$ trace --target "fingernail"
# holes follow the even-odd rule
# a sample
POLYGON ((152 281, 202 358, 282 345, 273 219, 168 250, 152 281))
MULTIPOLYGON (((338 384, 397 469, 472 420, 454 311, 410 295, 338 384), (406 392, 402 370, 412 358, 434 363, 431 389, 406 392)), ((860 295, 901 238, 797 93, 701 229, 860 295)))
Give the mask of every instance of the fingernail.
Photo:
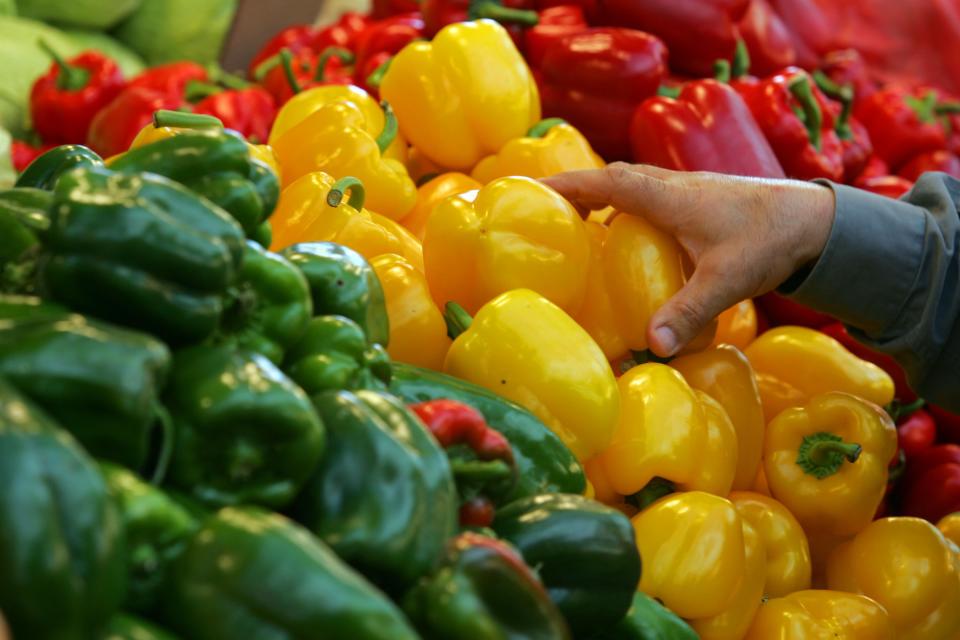
POLYGON ((661 348, 664 352, 663 356, 672 356, 676 350, 677 346, 677 339, 673 330, 666 326, 662 326, 654 329, 654 335, 661 348))

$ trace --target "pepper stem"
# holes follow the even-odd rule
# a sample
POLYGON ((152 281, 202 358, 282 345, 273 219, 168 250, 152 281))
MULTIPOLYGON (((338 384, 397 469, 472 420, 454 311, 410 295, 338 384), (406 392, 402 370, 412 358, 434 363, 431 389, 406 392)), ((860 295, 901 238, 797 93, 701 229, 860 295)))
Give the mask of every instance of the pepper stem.
POLYGON ((894 400, 884 408, 893 421, 896 422, 902 417, 910 415, 923 407, 926 403, 924 399, 919 398, 914 401, 905 405, 898 400, 894 400))
POLYGON ((852 463, 857 461, 863 448, 858 444, 844 442, 840 436, 827 432, 820 432, 812 435, 805 436, 799 448, 796 463, 806 473, 820 479, 825 478, 837 473, 845 460, 852 463))
POLYGON ((393 57, 389 57, 371 73, 366 77, 366 84, 372 88, 379 89, 383 79, 393 61, 393 57))
POLYGON ((503 460, 491 460, 487 461, 475 460, 450 460, 451 471, 458 483, 485 484, 494 481, 504 480, 512 476, 512 469, 503 460))
POLYGON ((681 93, 681 89, 678 87, 673 87, 665 85, 660 85, 657 90, 657 95, 661 97, 665 97, 675 99, 679 97, 681 93))
POLYGON ((216 84, 195 80, 190 80, 187 84, 185 90, 185 99, 189 102, 193 103, 215 94, 222 92, 222 88, 216 84))
POLYGON ((918 119, 923 123, 930 124, 935 122, 935 113, 937 106, 937 96, 935 91, 931 90, 921 99, 910 96, 906 97, 905 101, 914 111, 918 119))
POLYGON ((339 47, 331 46, 324 49, 319 56, 317 60, 314 76, 314 80, 318 82, 324 82, 326 67, 331 58, 336 58, 345 64, 349 64, 355 61, 355 55, 349 50, 339 47))
POLYGON ((937 115, 943 115, 960 114, 960 102, 950 101, 952 102, 947 102, 939 103, 935 106, 934 110, 937 115))
POLYGON ((340 205, 343 199, 345 192, 349 190, 350 194, 347 205, 359 211, 363 208, 365 200, 365 191, 362 181, 355 177, 347 176, 336 181, 328 193, 326 199, 327 204, 332 207, 336 207, 340 205))
POLYGON ((751 61, 748 49, 744 40, 738 38, 731 66, 731 74, 734 79, 743 77, 747 75, 750 69, 751 61))
POLYGON ((280 62, 283 68, 284 74, 290 88, 293 94, 298 94, 302 91, 302 87, 296 77, 293 67, 293 57, 291 51, 287 48, 285 48, 280 51, 280 62))
POLYGON ((556 117, 543 119, 541 120, 530 128, 526 134, 526 137, 531 138, 542 138, 547 135, 550 130, 554 127, 563 124, 567 124, 566 120, 556 117))
POLYGON ((249 88, 251 84, 237 75, 226 72, 219 64, 211 63, 207 67, 208 76, 217 84, 229 89, 238 90, 249 88))
POLYGON ((713 68, 714 74, 714 78, 721 83, 729 83, 731 79, 731 65, 729 61, 723 59, 719 59, 714 62, 713 68))
POLYGON ((665 358, 658 356, 649 349, 641 351, 631 350, 632 359, 635 364, 634 366, 641 364, 650 363, 668 364, 674 359, 670 356, 665 358))
POLYGON ((398 121, 390 104, 386 101, 381 101, 381 105, 384 115, 384 126, 377 138, 376 142, 381 154, 385 152, 395 140, 398 132, 398 121))
POLYGON ((841 113, 835 125, 835 131, 842 140, 852 140, 853 134, 848 122, 853 112, 854 92, 852 84, 840 85, 834 81, 821 70, 814 70, 813 75, 814 81, 820 90, 830 97, 841 102, 842 106, 841 113))
POLYGON ((74 65, 69 64, 48 42, 43 39, 38 39, 38 46, 52 58, 59 70, 56 83, 58 89, 68 91, 77 91, 86 87, 90 79, 90 72, 84 68, 74 65))
POLYGON ((469 11, 469 18, 474 19, 491 19, 500 23, 513 24, 532 27, 539 23, 539 14, 535 11, 518 9, 507 7, 493 0, 482 0, 477 2, 472 2, 469 11))
POLYGON ((661 498, 676 491, 676 487, 674 483, 664 478, 658 476, 651 479, 640 491, 625 498, 626 502, 634 506, 641 511, 661 498))
POLYGON ((168 127, 173 127, 195 129, 211 129, 215 128, 219 129, 223 128, 222 122, 214 116, 203 114, 190 113, 172 110, 159 110, 154 113, 153 120, 153 124, 155 128, 168 127))
POLYGON ((804 75, 800 75, 789 83, 788 88, 801 107, 803 115, 802 119, 807 130, 811 145, 819 152, 821 145, 822 112, 814 96, 808 77, 804 75))
POLYGON ((447 334, 451 339, 455 339, 470 328, 473 318, 462 306, 455 302, 451 301, 446 303, 444 310, 444 318, 447 328, 447 334))

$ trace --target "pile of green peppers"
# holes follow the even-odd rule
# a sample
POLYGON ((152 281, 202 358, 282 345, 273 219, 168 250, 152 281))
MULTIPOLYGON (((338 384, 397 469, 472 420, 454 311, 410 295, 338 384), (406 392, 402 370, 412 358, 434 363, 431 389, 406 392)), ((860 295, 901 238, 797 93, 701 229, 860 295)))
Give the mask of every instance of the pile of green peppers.
POLYGON ((371 266, 353 250, 330 243, 300 243, 275 254, 269 251, 269 218, 279 198, 278 177, 251 156, 246 144, 230 132, 213 129, 181 134, 131 151, 109 166, 84 146, 59 146, 36 159, 12 189, 0 192, 0 614, 17 640, 234 640, 238 639, 467 640, 696 637, 681 620, 636 591, 642 566, 627 517, 584 496, 584 471, 558 438, 529 412, 483 389, 441 374, 390 361, 385 349, 389 331, 383 291, 371 266), (466 403, 509 442, 516 480, 496 495, 495 516, 487 528, 461 525, 461 508, 467 498, 451 455, 408 405, 439 399, 466 403))

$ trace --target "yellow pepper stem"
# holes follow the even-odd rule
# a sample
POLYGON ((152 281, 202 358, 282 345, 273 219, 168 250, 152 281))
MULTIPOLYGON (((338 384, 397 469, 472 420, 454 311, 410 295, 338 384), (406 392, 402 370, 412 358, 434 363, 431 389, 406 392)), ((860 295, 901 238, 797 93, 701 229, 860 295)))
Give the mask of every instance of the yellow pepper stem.
POLYGON ((219 119, 212 115, 190 113, 171 110, 159 110, 154 113, 153 121, 154 128, 171 127, 197 129, 222 128, 223 124, 219 119))
POLYGON ((317 60, 314 78, 317 82, 324 82, 326 66, 331 58, 336 58, 346 64, 354 63, 355 57, 351 51, 340 47, 331 46, 324 49, 317 60))
POLYGON ((349 190, 350 194, 347 204, 359 212, 363 208, 365 199, 365 190, 363 184, 357 177, 347 176, 336 181, 328 193, 326 199, 327 204, 332 207, 336 207, 340 205, 343 199, 345 192, 349 190))
POLYGON ((526 137, 533 138, 543 138, 553 127, 567 123, 563 118, 553 117, 555 118, 547 118, 540 121, 531 127, 527 132, 526 137))
POLYGON ((384 113, 384 126, 376 140, 377 146, 383 154, 390 146, 396 138, 398 131, 398 121, 390 104, 385 100, 380 103, 384 113))
POLYGON ((473 318, 464 308, 455 302, 446 302, 444 310, 444 318, 447 328, 447 335, 453 340, 466 331, 471 325, 473 318))
POLYGON ((636 507, 638 511, 642 511, 649 506, 661 498, 675 492, 676 488, 673 482, 661 477, 653 477, 639 492, 625 497, 626 502, 636 507))
POLYGON ((854 443, 846 443, 837 435, 827 432, 821 432, 805 436, 799 448, 796 463, 802 468, 804 472, 817 478, 822 479, 837 473, 845 460, 852 463, 857 461, 862 450, 861 445, 854 443))

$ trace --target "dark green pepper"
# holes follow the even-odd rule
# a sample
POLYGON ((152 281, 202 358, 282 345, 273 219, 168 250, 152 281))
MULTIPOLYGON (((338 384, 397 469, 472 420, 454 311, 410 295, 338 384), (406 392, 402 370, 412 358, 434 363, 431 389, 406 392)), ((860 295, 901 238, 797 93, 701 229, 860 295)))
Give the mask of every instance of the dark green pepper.
POLYGON ((272 228, 268 220, 262 223, 261 223, 256 232, 250 238, 265 248, 269 248, 272 242, 272 228))
POLYGON ((164 396, 175 426, 175 446, 169 473, 169 483, 209 506, 249 503, 278 508, 288 503, 314 470, 324 450, 325 440, 324 428, 306 395, 266 358, 258 354, 224 345, 214 346, 202 345, 175 353, 173 372, 164 396))
POLYGON ((161 490, 145 482, 129 470, 112 464, 100 462, 100 469, 109 490, 119 508, 126 533, 127 553, 128 589, 123 608, 146 615, 154 612, 160 600, 170 565, 182 552, 193 533, 200 527, 197 521, 186 509, 161 490))
POLYGON ((220 338, 262 354, 276 364, 282 363, 285 349, 291 346, 305 330, 312 314, 312 306, 309 287, 302 273, 280 255, 269 252, 253 241, 248 240, 238 280, 228 291, 226 305, 218 334, 220 338))
POLYGON ((426 640, 561 640, 570 636, 560 613, 550 599, 536 575, 507 543, 472 532, 466 532, 450 541, 447 552, 439 568, 429 576, 422 579, 403 599, 403 608, 426 640))
POLYGON ((314 403, 328 431, 328 447, 325 455, 293 505, 292 512, 297 519, 333 548, 337 555, 379 584, 391 589, 407 585, 430 569, 441 555, 446 541, 456 531, 458 499, 446 455, 422 423, 397 399, 387 394, 373 391, 339 391, 314 396, 314 403))
POLYGON ((45 237, 46 258, 41 270, 41 283, 51 297, 77 310, 148 331, 174 343, 196 342, 210 336, 218 326, 223 307, 223 294, 237 276, 244 249, 243 233, 233 219, 180 185, 157 175, 141 174, 127 175, 103 169, 82 169, 67 173, 58 182, 51 211, 51 226, 45 237))
POLYGON ((634 594, 631 606, 626 615, 616 624, 583 636, 588 640, 698 640, 699 636, 691 627, 674 613, 652 598, 639 591, 634 594))
POLYGON ((108 623, 95 640, 178 640, 172 634, 136 617, 126 614, 116 614, 108 623))
POLYGON ((39 245, 38 235, 49 228, 49 208, 52 201, 52 194, 48 191, 33 188, 24 187, 11 189, 0 190, 0 292, 32 293, 35 289, 34 283, 39 245))
MULTIPOLYGON (((28 297, 0 297, 0 373, 53 416, 94 455, 138 469, 147 462, 152 427, 164 425, 165 413, 159 405, 158 396, 170 366, 170 353, 164 344, 150 336, 95 321, 28 297)), ((161 458, 157 471, 162 474, 164 462, 161 458)))
POLYGON ((71 436, 0 377, 0 565, 0 607, 17 640, 64 640, 88 638, 114 613, 123 598, 125 572, 123 530, 119 515, 95 464, 71 436))
POLYGON ((633 529, 629 519, 621 512, 579 495, 565 494, 544 494, 518 500, 497 510, 492 527, 499 537, 513 543, 529 565, 537 567, 538 573, 552 599, 576 634, 610 626, 622 619, 630 606, 639 582, 641 566, 633 529))
POLYGON ((103 161, 100 156, 90 149, 81 145, 72 144, 59 146, 49 150, 37 157, 19 176, 14 187, 30 187, 39 189, 52 190, 61 176, 72 169, 102 167, 103 161))
POLYGON ((325 391, 360 389, 385 389, 390 379, 391 366, 388 354, 380 344, 369 345, 363 331, 357 323, 343 316, 330 315, 312 317, 303 335, 287 352, 284 370, 309 396, 325 391))
POLYGON ((506 437, 511 444, 519 471, 519 479, 510 499, 545 493, 583 493, 586 488, 586 480, 582 467, 570 451, 551 430, 529 411, 481 387, 444 374, 403 363, 393 362, 390 391, 410 404, 442 398, 455 400, 471 406, 482 413, 488 425, 506 437))
POLYGON ((369 343, 388 346, 389 328, 384 292, 375 271, 363 256, 348 247, 330 242, 297 243, 280 252, 302 270, 308 281, 313 299, 314 313, 318 315, 341 315, 353 320, 363 329, 369 343))
POLYGON ((165 599, 168 622, 192 640, 284 639, 289 640, 419 640, 402 613, 386 596, 343 562, 324 544, 298 525, 277 514, 247 507, 224 509, 208 519, 175 565, 173 579, 165 599))

